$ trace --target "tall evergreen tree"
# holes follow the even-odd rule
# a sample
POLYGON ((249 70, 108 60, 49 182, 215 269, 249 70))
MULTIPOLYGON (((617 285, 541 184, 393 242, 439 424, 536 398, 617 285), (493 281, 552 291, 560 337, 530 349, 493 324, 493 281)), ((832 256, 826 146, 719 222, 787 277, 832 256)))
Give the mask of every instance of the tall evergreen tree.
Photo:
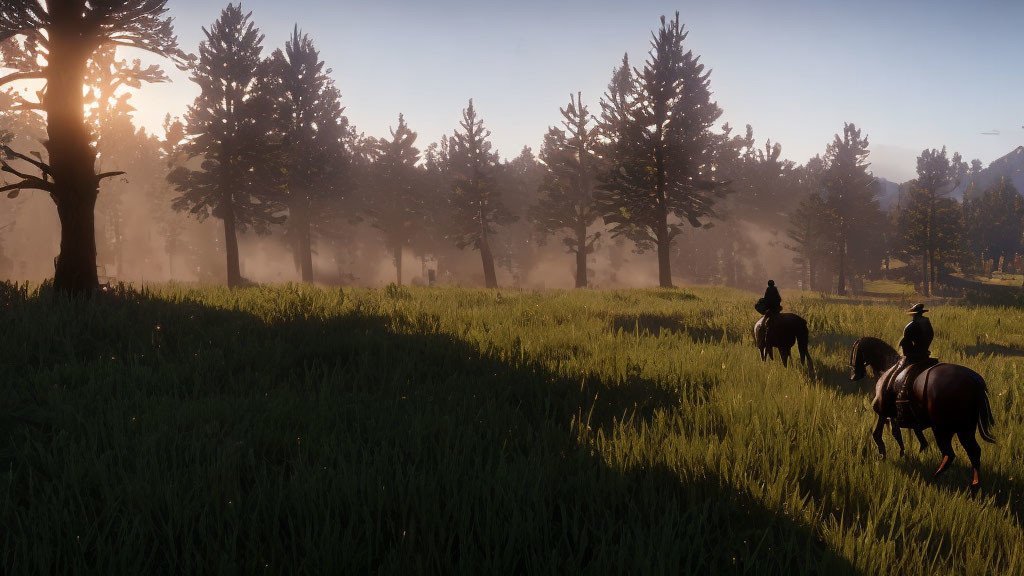
POLYGON ((569 252, 576 255, 576 288, 588 286, 587 256, 593 251, 600 232, 590 232, 590 227, 601 217, 594 195, 598 183, 599 159, 597 152, 599 130, 578 92, 565 108, 560 109, 564 129, 550 128, 545 138, 540 157, 547 169, 540 189, 542 196, 531 212, 532 218, 540 230, 547 234, 566 233, 562 240, 569 252))
POLYGON ((1024 237, 1024 198, 1009 179, 1002 179, 972 198, 965 200, 963 208, 966 231, 966 243, 974 258, 981 261, 992 260, 993 266, 1005 270, 1007 261, 1021 250, 1024 237))
POLYGON ((917 160, 917 178, 908 183, 909 191, 907 202, 900 215, 899 224, 904 246, 917 251, 921 258, 922 288, 925 295, 930 294, 937 279, 937 254, 951 252, 960 238, 952 232, 959 224, 956 210, 943 200, 945 196, 960 186, 962 177, 967 173, 967 166, 957 152, 949 159, 945 146, 940 150, 924 150, 917 160))
POLYGON ((866 160, 869 154, 867 137, 862 137, 859 129, 852 123, 845 123, 842 136, 837 134, 825 150, 823 182, 825 208, 830 211, 834 225, 827 238, 836 254, 837 290, 840 295, 846 295, 848 275, 851 270, 864 273, 879 265, 884 256, 884 246, 881 241, 885 220, 878 201, 878 187, 876 179, 868 172, 869 164, 866 160))
POLYGON ((612 225, 612 234, 632 237, 640 249, 657 247, 660 286, 672 286, 670 256, 672 243, 686 222, 695 227, 703 226, 701 219, 712 215, 714 202, 726 189, 714 174, 714 152, 721 139, 710 130, 722 110, 711 100, 710 74, 691 51, 684 51, 683 45, 686 35, 677 13, 672 21, 661 18, 661 27, 654 35, 649 56, 642 70, 629 70, 627 58, 616 72, 602 103, 602 128, 609 143, 606 154, 609 160, 600 199, 605 222, 612 225))
POLYGON ((546 170, 529 146, 524 146, 516 157, 502 163, 497 174, 497 187, 504 203, 509 207, 509 211, 514 218, 514 222, 505 225, 497 243, 496 258, 500 266, 506 267, 512 273, 514 283, 530 272, 542 257, 543 235, 533 224, 529 217, 530 210, 540 199, 539 188, 546 170))
POLYGON ((423 170, 417 167, 421 154, 415 146, 417 135, 409 127, 400 113, 397 128, 390 129, 391 139, 375 139, 375 157, 370 168, 370 189, 365 201, 369 222, 382 233, 386 247, 391 251, 396 269, 396 283, 402 285, 402 262, 403 250, 411 245, 415 238, 422 237, 424 230, 424 179, 423 170))
MULTIPOLYGON (((34 176, 3 161, 3 170, 17 177, 18 181, 0 188, 12 197, 22 190, 38 189, 48 192, 55 203, 61 224, 61 246, 54 277, 54 288, 65 292, 89 293, 98 286, 96 265, 95 209, 100 181, 115 174, 97 173, 94 136, 84 117, 86 100, 84 87, 89 62, 98 48, 110 46, 129 47, 168 57, 180 57, 170 19, 165 17, 167 0, 106 0, 99 2, 84 0, 5 0, 0 6, 0 60, 16 71, 0 77, 0 86, 22 80, 44 80, 46 85, 35 102, 18 94, 18 108, 43 111, 47 120, 46 161, 10 150, 5 156, 16 158, 32 166, 39 174, 34 176)), ((156 67, 119 66, 113 70, 114 75, 131 83, 164 81, 165 77, 156 67)))
POLYGON ((291 239, 296 262, 304 282, 313 282, 313 240, 318 221, 317 215, 323 213, 323 200, 339 193, 347 174, 346 138, 349 132, 348 120, 343 114, 339 93, 311 39, 296 27, 284 50, 275 50, 268 62, 265 92, 273 100, 280 145, 276 152, 285 175, 286 199, 289 215, 286 226, 291 239))
POLYGON ((446 235, 460 248, 471 247, 480 252, 486 288, 497 288, 497 282, 493 249, 493 238, 496 233, 495 226, 513 222, 514 218, 504 206, 496 185, 496 173, 499 168, 498 157, 489 140, 491 132, 484 128, 483 120, 478 117, 471 98, 468 107, 463 110, 460 130, 456 130, 449 140, 448 159, 452 187, 449 199, 451 211, 446 235))
POLYGON ((787 234, 790 244, 786 247, 795 252, 794 262, 802 269, 802 277, 806 282, 805 286, 813 290, 831 289, 831 282, 822 283, 823 267, 833 257, 833 243, 829 238, 837 225, 834 215, 827 207, 823 196, 824 162, 820 156, 816 156, 795 170, 795 189, 802 198, 790 217, 790 224, 787 234))
POLYGON ((199 85, 201 92, 186 113, 186 152, 191 158, 202 157, 201 169, 197 171, 181 165, 168 176, 180 194, 173 202, 175 209, 189 212, 201 221, 212 215, 223 221, 228 285, 234 287, 242 283, 238 245, 238 234, 252 228, 259 232, 267 232, 271 223, 282 221, 279 204, 274 201, 275 190, 267 184, 275 181, 268 172, 272 165, 268 152, 272 143, 267 136, 272 130, 270 102, 260 93, 261 57, 263 36, 250 20, 251 13, 243 13, 240 5, 229 4, 209 30, 203 29, 206 39, 200 43, 198 60, 190 64, 191 80, 199 85))

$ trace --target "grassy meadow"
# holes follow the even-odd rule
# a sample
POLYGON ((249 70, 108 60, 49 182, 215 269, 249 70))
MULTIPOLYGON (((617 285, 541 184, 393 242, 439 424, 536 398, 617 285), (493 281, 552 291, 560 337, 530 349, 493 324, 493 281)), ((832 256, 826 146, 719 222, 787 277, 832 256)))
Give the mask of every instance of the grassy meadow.
POLYGON ((785 307, 809 320, 814 370, 761 362, 750 338, 755 295, 718 288, 631 291, 521 292, 445 288, 331 289, 291 286, 240 289, 169 286, 99 295, 90 301, 65 300, 22 287, 0 284, 0 572, 7 574, 94 573, 98 574, 417 573, 498 574, 1024 574, 1024 310, 937 305, 930 314, 937 333, 933 354, 977 370, 988 382, 998 444, 982 444, 982 491, 970 499, 968 459, 956 441, 957 461, 943 478, 930 478, 941 457, 934 445, 920 454, 912 437, 902 459, 888 433, 889 459, 881 461, 870 437, 872 381, 847 382, 850 345, 861 335, 877 335, 895 344, 906 320, 900 304, 869 304, 784 293, 785 307))

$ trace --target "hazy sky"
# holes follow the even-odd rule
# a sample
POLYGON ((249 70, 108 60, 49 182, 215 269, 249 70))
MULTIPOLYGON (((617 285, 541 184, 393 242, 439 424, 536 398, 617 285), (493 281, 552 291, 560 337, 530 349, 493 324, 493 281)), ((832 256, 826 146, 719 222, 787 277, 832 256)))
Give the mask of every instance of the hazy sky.
MULTIPOLYGON (((759 141, 769 138, 782 143, 784 156, 800 162, 820 152, 845 121, 853 121, 870 136, 874 173, 900 182, 913 176, 916 156, 923 148, 944 146, 988 163, 1024 142, 1024 80, 1019 59, 1024 52, 1024 2, 712 1, 699 2, 550 0, 544 1, 441 0, 427 1, 252 0, 242 4, 266 36, 265 53, 282 45, 295 24, 314 38, 340 89, 348 117, 362 133, 382 137, 403 111, 422 148, 454 128, 469 97, 473 98, 500 154, 511 158, 526 144, 537 151, 547 126, 557 123, 570 93, 581 92, 594 113, 612 71, 626 51, 635 65, 643 61, 660 16, 678 12, 690 33, 686 43, 713 71, 710 84, 726 120, 740 130, 749 122, 759 141), (1000 135, 981 135, 996 129, 1000 135)), ((180 115, 198 92, 183 73, 171 69, 174 84, 149 86, 134 98, 140 122, 157 130, 164 114, 180 115)), ((196 52, 202 29, 216 19, 223 4, 206 0, 168 0, 182 49, 196 52)))

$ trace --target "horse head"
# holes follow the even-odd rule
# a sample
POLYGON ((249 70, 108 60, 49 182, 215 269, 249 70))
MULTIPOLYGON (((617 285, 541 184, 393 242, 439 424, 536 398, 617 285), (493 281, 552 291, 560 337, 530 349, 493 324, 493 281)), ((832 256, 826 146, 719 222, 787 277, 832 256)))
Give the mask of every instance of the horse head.
POLYGON ((860 345, 864 339, 862 338, 856 341, 852 347, 850 361, 850 372, 849 381, 857 381, 863 379, 866 375, 866 361, 864 360, 860 345))

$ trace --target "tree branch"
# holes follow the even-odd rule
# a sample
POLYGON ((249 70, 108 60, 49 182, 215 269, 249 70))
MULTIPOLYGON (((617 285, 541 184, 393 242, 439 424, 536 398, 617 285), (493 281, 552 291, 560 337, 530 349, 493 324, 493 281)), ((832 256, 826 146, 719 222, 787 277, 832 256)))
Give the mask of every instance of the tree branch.
POLYGON ((0 86, 13 82, 24 80, 39 79, 45 79, 45 75, 40 71, 33 72, 16 72, 0 77, 0 86))
POLYGON ((7 192, 12 192, 12 193, 7 196, 12 199, 17 197, 17 194, 12 191, 16 191, 34 189, 46 191, 53 194, 54 190, 51 184, 37 179, 33 179, 31 180, 26 180, 18 183, 0 187, 0 193, 7 192))
MULTIPOLYGON (((49 165, 48 165, 40 160, 36 160, 13 150, 7 145, 0 147, 0 152, 8 156, 22 160, 31 164, 41 171, 44 175, 48 176, 52 174, 49 165)), ((6 166, 6 162, 0 161, 6 166)))
POLYGON ((97 183, 104 179, 117 176, 127 174, 123 171, 113 171, 111 172, 101 173, 96 176, 97 183))

